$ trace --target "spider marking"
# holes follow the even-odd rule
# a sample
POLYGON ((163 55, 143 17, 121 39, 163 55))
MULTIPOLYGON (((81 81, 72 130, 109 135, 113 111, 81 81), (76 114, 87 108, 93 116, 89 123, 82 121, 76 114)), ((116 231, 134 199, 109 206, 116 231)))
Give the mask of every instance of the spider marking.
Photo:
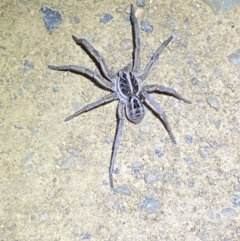
POLYGON ((130 17, 133 30, 133 41, 134 45, 133 52, 133 62, 115 73, 107 67, 104 59, 94 47, 85 39, 79 39, 74 36, 72 36, 75 43, 81 46, 92 58, 96 62, 99 72, 83 67, 74 65, 55 66, 49 65, 48 67, 53 70, 64 71, 68 71, 87 76, 89 78, 93 79, 98 85, 111 92, 111 93, 92 103, 86 106, 65 119, 66 122, 81 114, 99 106, 115 100, 119 100, 117 111, 118 124, 112 149, 112 153, 109 170, 109 179, 111 188, 114 188, 113 179, 114 167, 117 151, 118 150, 122 133, 125 115, 132 123, 138 124, 144 117, 145 113, 144 105, 152 110, 162 121, 173 143, 176 143, 174 136, 172 132, 165 113, 161 108, 148 93, 157 92, 170 95, 191 105, 191 102, 183 97, 173 89, 162 85, 154 84, 142 86, 141 83, 148 77, 160 55, 172 39, 172 35, 164 42, 160 46, 144 70, 140 72, 140 47, 139 26, 134 11, 132 3, 130 17))

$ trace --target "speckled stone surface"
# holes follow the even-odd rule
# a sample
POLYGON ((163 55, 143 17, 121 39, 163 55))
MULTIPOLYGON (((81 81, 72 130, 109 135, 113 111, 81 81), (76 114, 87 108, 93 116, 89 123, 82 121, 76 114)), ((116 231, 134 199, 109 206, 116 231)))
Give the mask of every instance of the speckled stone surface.
POLYGON ((235 241, 240 240, 240 150, 240 67, 229 61, 227 57, 239 50, 240 28, 240 6, 226 13, 215 15, 210 7, 201 1, 146 1, 145 7, 139 7, 133 2, 139 24, 144 20, 154 27, 150 34, 140 29, 142 65, 143 69, 159 45, 172 34, 173 39, 161 56, 147 83, 157 83, 174 88, 192 102, 189 106, 169 96, 154 94, 155 99, 165 111, 177 142, 172 144, 167 132, 161 122, 149 110, 141 123, 135 126, 126 120, 116 161, 116 172, 114 182, 118 192, 113 195, 109 186, 108 173, 112 144, 116 128, 116 101, 82 115, 67 123, 63 120, 78 109, 98 99, 108 93, 83 76, 49 70, 46 65, 74 64, 96 69, 95 64, 72 39, 72 35, 87 39, 104 57, 109 67, 117 70, 128 64, 132 57, 131 43, 132 31, 129 19, 129 6, 131 1, 70 0, 64 1, 17 1, 1 1, 0 8, 1 29, 0 34, 0 175, 0 238, 5 241, 108 240, 136 240, 235 241), (40 9, 44 6, 61 13, 62 22, 51 34, 47 31, 40 9), (113 17, 106 23, 100 23, 105 13, 113 17))

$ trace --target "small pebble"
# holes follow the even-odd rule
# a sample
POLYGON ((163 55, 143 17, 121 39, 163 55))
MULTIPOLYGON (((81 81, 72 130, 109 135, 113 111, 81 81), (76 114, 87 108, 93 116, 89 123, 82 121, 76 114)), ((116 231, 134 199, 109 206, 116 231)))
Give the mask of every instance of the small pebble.
POLYGON ((120 6, 116 8, 116 11, 120 13, 122 13, 124 11, 123 7, 120 6))
POLYGON ((43 116, 44 112, 43 114, 43 111, 39 111, 38 114, 38 116, 43 116))
POLYGON ((31 153, 27 153, 27 155, 20 160, 24 163, 26 163, 27 162, 35 156, 35 152, 29 152, 31 153))
POLYGON ((163 157, 164 155, 164 154, 161 150, 155 149, 155 153, 158 157, 159 158, 163 157))
POLYGON ((15 102, 16 100, 17 102, 17 96, 14 94, 10 94, 9 96, 11 101, 15 102))
POLYGON ((29 3, 28 2, 27 0, 17 0, 17 7, 21 7, 20 8, 25 6, 29 3))
POLYGON ((107 13, 106 13, 100 18, 100 22, 104 24, 105 24, 109 22, 113 19, 113 16, 107 13))
POLYGON ((76 169, 82 171, 84 170, 86 163, 85 159, 83 158, 79 159, 81 158, 77 158, 74 163, 75 170, 76 169))
POLYGON ((194 163, 193 162, 193 158, 189 157, 186 157, 182 159, 187 163, 188 164, 194 163))
POLYGON ((238 213, 234 210, 236 209, 230 208, 225 208, 227 209, 223 209, 221 213, 223 215, 228 217, 233 216, 234 216, 238 213))
POLYGON ((240 49, 237 50, 228 56, 228 60, 235 65, 239 66, 240 64, 240 49))
POLYGON ((185 27, 186 32, 187 31, 191 30, 191 23, 189 22, 187 22, 184 27, 185 27))
POLYGON ((119 174, 120 170, 117 168, 114 169, 114 174, 119 174))
POLYGON ((221 73, 219 69, 215 69, 214 72, 215 77, 217 78, 221 77, 221 73))
MULTIPOLYGON (((71 104, 74 110, 77 111, 82 107, 80 103, 76 101, 72 101, 71 104)), ((83 94, 83 99, 85 97, 83 94)))
POLYGON ((19 130, 23 129, 21 126, 15 125, 14 126, 15 129, 19 130))
POLYGON ((148 33, 151 33, 153 30, 153 26, 147 22, 145 21, 141 21, 141 29, 144 31, 148 33))
POLYGON ((18 93, 19 96, 23 96, 23 89, 21 88, 19 88, 18 93))
POLYGON ((194 10, 199 11, 200 5, 197 3, 190 3, 189 6, 191 6, 194 10))
POLYGON ((221 125, 221 120, 216 120, 214 123, 217 129, 219 129, 221 125))
POLYGON ((83 240, 90 239, 91 235, 88 231, 87 233, 82 233, 80 236, 81 239, 83 240))
POLYGON ((199 149, 199 153, 202 158, 206 158, 210 156, 210 151, 208 146, 204 146, 206 147, 202 147, 199 149))
POLYGON ((65 170, 70 168, 70 167, 74 162, 75 161, 73 157, 70 155, 66 155, 68 156, 63 156, 60 158, 56 160, 56 163, 57 167, 61 169, 61 170, 65 170))
POLYGON ((49 217, 48 213, 44 212, 40 215, 42 220, 45 221, 49 219, 49 217))
POLYGON ((26 166, 27 171, 29 172, 33 172, 34 171, 34 167, 33 164, 30 164, 26 166))
POLYGON ((23 82, 23 86, 26 90, 27 89, 30 87, 31 83, 28 79, 24 79, 23 82))
POLYGON ((181 44, 182 47, 187 48, 188 44, 188 39, 182 39, 180 44, 181 44))
POLYGON ((189 75, 192 76, 196 74, 196 71, 194 69, 190 68, 188 70, 189 75))
POLYGON ((146 0, 137 0, 136 5, 139 7, 144 7, 146 4, 146 0))
POLYGON ((116 192, 122 195, 131 195, 131 192, 129 188, 125 186, 119 186, 118 188, 117 186, 116 192))
POLYGON ((141 131, 139 132, 145 133, 149 132, 150 128, 149 124, 147 123, 142 123, 140 126, 139 130, 141 131))
POLYGON ((78 156, 81 151, 78 147, 72 146, 74 147, 71 146, 67 148, 67 152, 72 155, 74 156, 78 156))
POLYGON ((120 44, 122 49, 125 50, 129 50, 133 48, 132 40, 128 39, 125 39, 121 41, 120 44))
POLYGON ((55 93, 57 93, 59 91, 58 87, 52 87, 52 91, 55 93))
POLYGON ((153 199, 152 198, 151 196, 147 197, 146 197, 140 205, 140 207, 139 205, 140 209, 142 209, 146 208, 149 201, 153 199))
POLYGON ((239 180, 240 176, 240 171, 237 169, 233 169, 230 171, 231 175, 234 175, 232 176, 237 177, 239 180))
POLYGON ((170 173, 168 172, 164 174, 164 179, 172 179, 173 177, 174 176, 170 173))
POLYGON ((80 22, 80 20, 78 16, 74 16, 73 18, 73 22, 76 24, 79 24, 80 22))
POLYGON ((6 227, 7 230, 12 232, 15 228, 16 230, 17 225, 14 223, 14 219, 11 218, 7 219, 7 220, 4 224, 3 226, 2 224, 2 230, 4 228, 5 229, 6 227))
POLYGON ((186 62, 189 64, 191 64, 197 61, 195 59, 193 56, 188 56, 187 58, 186 56, 186 62))
POLYGON ((160 205, 158 200, 156 200, 151 197, 146 197, 140 206, 140 210, 141 209, 147 208, 150 213, 156 213, 159 209, 159 205, 160 205))
POLYGON ((235 24, 233 22, 229 22, 230 27, 233 28, 235 27, 235 24))
MULTIPOLYGON (((127 8, 126 6, 125 13, 130 14, 131 12, 131 7, 130 4, 127 8)), ((130 16, 128 14, 129 19, 130 21, 130 16)))
POLYGON ((185 135, 185 139, 187 143, 192 144, 193 142, 193 137, 189 135, 185 135))
POLYGON ((195 77, 193 77, 191 81, 192 85, 198 85, 199 83, 198 79, 195 77))
POLYGON ((220 104, 218 100, 215 96, 208 96, 206 100, 209 105, 215 109, 218 110, 220 109, 220 104))
POLYGON ((235 191, 240 192, 240 184, 239 184, 235 186, 234 189, 235 191))
POLYGON ((150 199, 147 205, 147 208, 150 213, 156 213, 159 209, 159 205, 160 205, 158 200, 151 199, 151 201, 150 199))
POLYGON ((30 12, 29 12, 31 17, 32 17, 36 14, 35 13, 34 9, 31 9, 30 12))
POLYGON ((232 200, 234 207, 238 207, 239 209, 240 205, 240 195, 235 194, 232 198, 232 200))
POLYGON ((25 60, 23 69, 22 70, 23 74, 24 73, 30 70, 34 69, 34 67, 35 67, 33 63, 27 60, 25 60))
POLYGON ((141 163, 140 162, 136 162, 132 164, 132 172, 133 174, 137 174, 140 173, 141 169, 141 163))
POLYGON ((188 183, 188 185, 190 188, 194 187, 194 184, 196 184, 192 181, 188 183))
POLYGON ((211 36, 209 36, 208 35, 207 40, 209 43, 212 38, 211 37, 211 36))
POLYGON ((230 1, 226 0, 204 0, 204 2, 210 6, 215 15, 226 12, 230 11, 232 8, 240 4, 239 0, 234 0, 230 1))
POLYGON ((233 90, 234 88, 232 84, 227 84, 227 88, 233 90))
POLYGON ((110 137, 106 138, 107 145, 108 144, 112 144, 113 142, 113 138, 110 137))
POLYGON ((30 70, 34 69, 35 66, 33 65, 35 64, 27 60, 25 60, 24 65, 24 69, 22 70, 27 70, 25 71, 30 70))
POLYGON ((158 179, 158 175, 151 173, 147 174, 145 174, 144 178, 146 183, 149 184, 151 184, 157 181, 158 179))
POLYGON ((62 21, 62 18, 59 12, 53 10, 47 7, 41 7, 40 11, 43 15, 44 23, 45 21, 45 26, 50 34, 59 26, 62 21))
POLYGON ((140 173, 141 169, 140 167, 132 167, 132 171, 135 175, 136 174, 140 173))
POLYGON ((64 205, 60 204, 59 203, 58 210, 60 212, 64 212, 65 210, 66 209, 64 205))

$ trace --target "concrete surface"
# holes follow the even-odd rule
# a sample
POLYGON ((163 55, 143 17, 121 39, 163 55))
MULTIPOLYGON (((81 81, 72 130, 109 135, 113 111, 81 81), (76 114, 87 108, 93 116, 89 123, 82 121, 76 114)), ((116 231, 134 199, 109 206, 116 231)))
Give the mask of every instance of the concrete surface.
POLYGON ((130 63, 132 51, 125 46, 132 38, 128 9, 131 1, 107 0, 28 1, 24 0, 12 1, 1 1, 0 16, 1 23, 0 32, 1 74, 0 81, 0 241, 47 240, 145 240, 195 240, 240 241, 240 220, 239 216, 240 200, 240 67, 229 62, 227 56, 240 47, 240 7, 233 8, 230 12, 215 16, 210 7, 200 1, 148 1, 143 9, 134 5, 139 23, 143 20, 153 25, 153 32, 149 34, 141 30, 142 58, 143 69, 159 45, 172 34, 175 38, 164 51, 146 83, 157 83, 174 88, 183 96, 191 100, 192 104, 188 105, 168 96, 153 94, 155 99, 165 111, 178 145, 172 144, 167 132, 160 121, 149 110, 141 123, 135 126, 126 120, 116 161, 119 173, 113 176, 116 187, 127 187, 132 195, 122 195, 111 192, 108 181, 108 171, 116 125, 116 101, 98 108, 65 123, 64 119, 78 109, 108 94, 83 76, 48 69, 47 65, 77 64, 94 69, 96 65, 72 39, 71 35, 87 38, 104 57, 108 65, 116 70, 130 63), (63 20, 59 27, 50 34, 46 30, 40 10, 43 5, 61 13, 63 20), (107 25, 99 22, 104 13, 112 14, 113 18, 107 25))

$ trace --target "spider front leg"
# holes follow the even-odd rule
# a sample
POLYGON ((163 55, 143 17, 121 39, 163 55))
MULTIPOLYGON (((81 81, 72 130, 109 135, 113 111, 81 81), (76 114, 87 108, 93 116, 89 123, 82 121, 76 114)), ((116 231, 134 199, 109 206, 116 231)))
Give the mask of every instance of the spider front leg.
POLYGON ((66 122, 83 113, 93 109, 103 104, 105 104, 117 99, 118 99, 118 96, 116 92, 109 94, 103 97, 95 102, 94 102, 90 104, 89 104, 83 108, 76 112, 72 115, 68 117, 64 120, 66 122))
POLYGON ((100 54, 86 39, 78 39, 77 37, 73 36, 72 37, 76 44, 78 44, 84 48, 93 58, 99 65, 100 69, 100 70, 104 76, 108 81, 112 82, 112 79, 116 77, 116 74, 115 74, 110 70, 108 68, 103 57, 100 54))
POLYGON ((124 122, 124 110, 125 104, 120 101, 118 107, 117 113, 118 119, 118 124, 117 129, 113 146, 113 148, 110 165, 109 171, 109 175, 110 187, 113 188, 113 178, 112 176, 114 171, 114 167, 117 151, 119 147, 120 143, 120 139, 122 135, 122 133, 124 122))
POLYGON ((134 10, 133 4, 131 4, 131 9, 130 18, 132 23, 133 31, 133 41, 134 45, 133 54, 133 64, 132 71, 134 72, 138 72, 140 68, 140 44, 139 27, 138 22, 135 15, 134 10))
POLYGON ((64 71, 69 71, 71 72, 80 74, 88 76, 88 77, 93 79, 100 85, 105 88, 109 90, 113 90, 113 85, 112 83, 107 81, 98 74, 92 70, 84 67, 72 65, 56 66, 48 65, 48 69, 49 68, 53 70, 64 71))
POLYGON ((144 73, 142 73, 138 76, 141 80, 142 81, 146 79, 150 73, 152 69, 156 63, 160 55, 172 39, 174 37, 170 36, 166 41, 161 44, 161 45, 157 50, 147 66, 143 72, 144 73))
POLYGON ((149 102, 151 108, 152 106, 152 109, 160 118, 162 120, 165 127, 168 132, 173 143, 176 144, 176 141, 174 136, 172 132, 169 124, 165 113, 161 108, 147 93, 148 92, 142 91, 143 98, 144 97, 147 101, 148 102, 149 102))
POLYGON ((180 100, 184 101, 186 103, 191 104, 191 101, 188 100, 184 98, 178 93, 173 89, 168 87, 164 87, 163 85, 153 84, 151 85, 149 85, 143 86, 143 90, 144 90, 148 93, 154 92, 158 92, 171 95, 175 97, 180 100))

